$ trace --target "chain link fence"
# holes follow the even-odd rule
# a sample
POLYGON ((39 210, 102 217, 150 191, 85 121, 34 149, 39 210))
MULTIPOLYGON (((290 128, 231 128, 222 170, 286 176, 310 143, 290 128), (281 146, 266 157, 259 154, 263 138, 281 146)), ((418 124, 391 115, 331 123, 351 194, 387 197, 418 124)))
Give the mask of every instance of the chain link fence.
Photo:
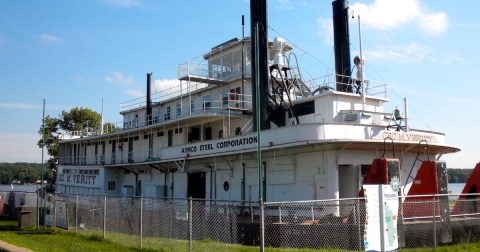
MULTIPOLYGON (((17 192, 0 192, 3 203, 1 214, 19 219, 19 224, 42 225, 61 227, 75 232, 103 237, 114 242, 129 246, 168 251, 230 251, 236 246, 260 246, 260 206, 257 202, 223 201, 188 199, 72 195, 47 195, 44 202, 35 193, 17 192)), ((356 251, 364 250, 365 213, 365 203, 363 198, 356 199, 326 200, 291 202, 268 202, 264 204, 264 243, 267 249, 271 247, 280 248, 284 251, 296 251, 300 248, 349 250, 356 251)), ((400 247, 412 248, 419 247, 434 247, 446 244, 460 244, 480 241, 480 206, 477 194, 459 195, 419 195, 399 198, 398 240, 400 247)))
POLYGON ((342 200, 331 200, 292 202, 266 203, 265 206, 265 246, 293 248, 320 248, 354 250, 361 250, 363 243, 363 236, 364 224, 361 217, 365 215, 365 209, 363 201, 359 199, 346 199, 342 200))
POLYGON ((0 215, 4 216, 8 216, 14 219, 19 219, 19 227, 25 228, 26 227, 34 227, 40 225, 40 220, 43 218, 40 218, 39 213, 40 213, 39 208, 44 202, 41 201, 40 197, 38 197, 36 192, 14 191, 0 191, 0 215))
POLYGON ((403 223, 397 227, 404 236, 400 236, 402 247, 412 248, 419 247, 435 247, 439 245, 450 244, 462 244, 480 241, 480 211, 478 198, 480 194, 464 194, 462 195, 454 194, 442 195, 426 195, 408 196, 399 199, 401 203, 400 208, 403 212, 403 223))

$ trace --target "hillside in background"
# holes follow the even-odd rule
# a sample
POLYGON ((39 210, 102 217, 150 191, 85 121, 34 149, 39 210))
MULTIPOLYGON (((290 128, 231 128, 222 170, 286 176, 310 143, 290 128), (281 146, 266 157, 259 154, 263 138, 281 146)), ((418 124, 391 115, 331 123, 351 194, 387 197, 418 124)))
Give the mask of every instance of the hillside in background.
POLYGON ((474 169, 455 169, 452 168, 448 169, 448 183, 466 183, 471 174, 473 170, 474 169))
MULTIPOLYGON (((42 165, 35 163, 0 163, 0 184, 22 183, 23 184, 32 184, 36 182, 41 180, 41 175, 42 165)), ((52 172, 45 165, 44 172, 44 180, 51 181, 52 176, 52 172)))

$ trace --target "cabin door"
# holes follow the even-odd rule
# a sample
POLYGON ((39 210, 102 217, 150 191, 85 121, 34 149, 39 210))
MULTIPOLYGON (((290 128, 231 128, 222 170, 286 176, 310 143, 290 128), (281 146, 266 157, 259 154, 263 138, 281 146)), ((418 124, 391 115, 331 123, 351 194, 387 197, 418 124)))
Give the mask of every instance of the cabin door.
POLYGON ((199 172, 197 173, 192 173, 188 174, 188 181, 187 196, 190 197, 200 199, 205 199, 206 193, 206 173, 204 172, 199 172))
POLYGON ((355 169, 355 167, 351 165, 340 165, 338 166, 339 188, 339 198, 355 198, 358 196, 359 188, 359 173, 358 169, 355 169))
MULTIPOLYGON (((338 167, 339 189, 338 187, 339 193, 339 199, 346 198, 357 198, 359 190, 359 170, 352 165, 339 165, 338 167)), ((348 216, 353 209, 351 202, 345 201, 340 201, 340 216, 348 216)))

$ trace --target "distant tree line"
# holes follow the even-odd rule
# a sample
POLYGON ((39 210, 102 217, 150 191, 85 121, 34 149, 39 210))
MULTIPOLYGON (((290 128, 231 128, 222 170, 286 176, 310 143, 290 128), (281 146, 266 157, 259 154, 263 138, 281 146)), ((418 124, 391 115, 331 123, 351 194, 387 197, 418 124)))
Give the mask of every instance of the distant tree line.
POLYGON ((448 168, 448 183, 466 183, 469 178, 471 173, 472 173, 473 169, 454 169, 450 168, 449 170, 448 168))
MULTIPOLYGON (((24 183, 25 184, 30 183, 34 183, 41 180, 41 175, 42 165, 35 163, 0 163, 0 184, 10 184, 14 182, 24 183)), ((53 175, 52 171, 45 165, 44 174, 44 180, 47 180, 48 182, 52 181, 53 175)))

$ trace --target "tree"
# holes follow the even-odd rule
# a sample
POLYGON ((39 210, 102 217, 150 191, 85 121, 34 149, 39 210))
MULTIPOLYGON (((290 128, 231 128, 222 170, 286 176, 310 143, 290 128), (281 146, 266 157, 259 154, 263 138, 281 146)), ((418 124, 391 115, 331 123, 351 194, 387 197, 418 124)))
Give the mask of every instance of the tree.
POLYGON ((41 126, 38 132, 42 137, 37 143, 40 148, 44 146, 51 158, 47 160, 48 166, 53 173, 54 179, 56 176, 56 170, 58 162, 58 138, 62 131, 70 131, 91 132, 98 131, 100 126, 101 116, 96 112, 90 109, 81 107, 75 107, 68 111, 63 110, 57 119, 49 116, 45 117, 44 123, 45 127, 41 126))
POLYGON ((106 123, 103 125, 103 129, 104 133, 111 133, 116 132, 117 128, 114 123, 106 123))
POLYGON ((95 131, 99 129, 101 118, 100 114, 94 111, 87 108, 82 108, 75 107, 68 112, 62 111, 60 120, 62 129, 68 131, 80 131, 85 130, 88 132, 95 131))

